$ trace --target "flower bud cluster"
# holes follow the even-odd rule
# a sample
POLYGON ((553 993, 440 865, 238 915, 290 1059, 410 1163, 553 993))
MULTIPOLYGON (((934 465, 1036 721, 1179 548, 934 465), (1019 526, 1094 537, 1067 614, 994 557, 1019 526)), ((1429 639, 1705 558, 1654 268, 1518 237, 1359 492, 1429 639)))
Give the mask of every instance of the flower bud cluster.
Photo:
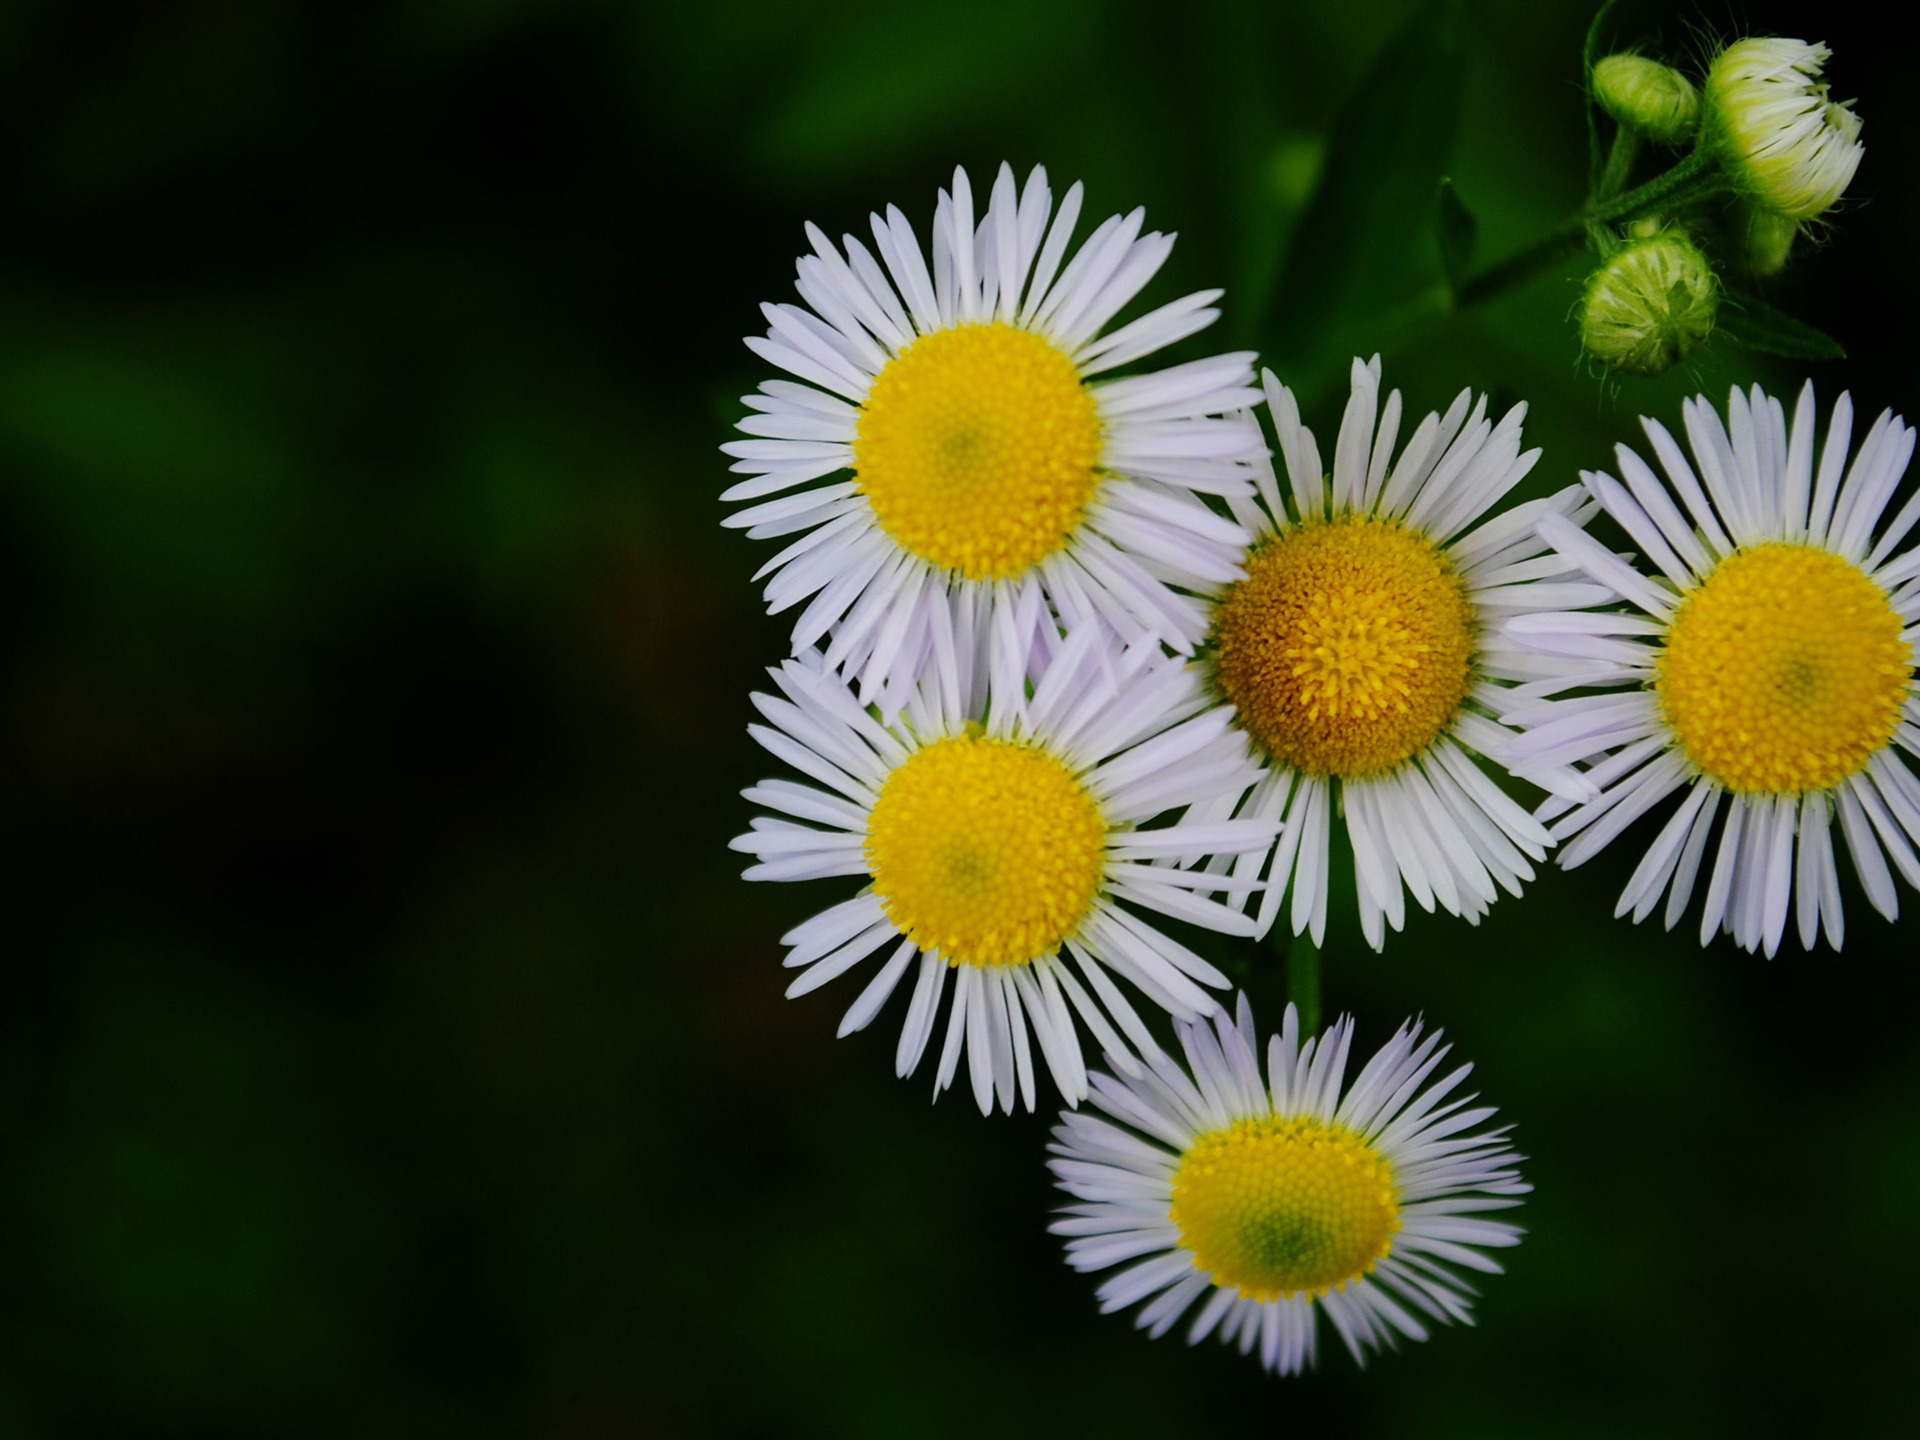
POLYGON ((1621 127, 1613 155, 1595 193, 1597 206, 1619 197, 1612 225, 1591 227, 1603 260, 1588 280, 1577 312, 1583 346, 1589 356, 1615 372, 1655 376, 1682 362, 1705 342, 1713 328, 1723 288, 1704 244, 1742 275, 1764 279, 1784 269, 1802 229, 1841 200, 1862 159, 1861 121, 1849 102, 1831 100, 1823 74, 1831 53, 1825 44, 1758 36, 1730 43, 1713 57, 1698 85, 1678 69, 1632 52, 1609 55, 1594 63, 1590 75, 1594 101, 1621 127), (1693 149, 1664 179, 1648 183, 1645 205, 1632 206, 1637 192, 1619 195, 1642 142, 1693 149))

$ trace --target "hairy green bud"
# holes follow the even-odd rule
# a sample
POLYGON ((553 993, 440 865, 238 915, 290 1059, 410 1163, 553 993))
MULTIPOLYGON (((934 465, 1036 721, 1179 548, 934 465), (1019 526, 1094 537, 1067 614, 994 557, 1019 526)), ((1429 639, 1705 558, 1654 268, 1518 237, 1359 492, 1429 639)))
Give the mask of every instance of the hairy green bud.
POLYGON ((1601 106, 1625 129, 1661 144, 1676 145, 1692 137, 1698 125, 1701 108, 1700 94, 1679 70, 1642 56, 1624 53, 1605 56, 1594 65, 1592 75, 1594 94, 1601 106))
POLYGON ((1742 260, 1749 271, 1759 277, 1773 276, 1784 268, 1789 258, 1791 248, 1801 229, 1799 221, 1775 212, 1740 203, 1731 219, 1731 230, 1742 260))
POLYGON ((1706 256, 1683 233, 1671 230, 1633 241, 1614 253, 1589 278, 1579 308, 1581 341, 1587 353, 1617 372, 1647 376, 1661 375, 1691 355, 1712 333, 1720 297, 1720 285, 1706 256))

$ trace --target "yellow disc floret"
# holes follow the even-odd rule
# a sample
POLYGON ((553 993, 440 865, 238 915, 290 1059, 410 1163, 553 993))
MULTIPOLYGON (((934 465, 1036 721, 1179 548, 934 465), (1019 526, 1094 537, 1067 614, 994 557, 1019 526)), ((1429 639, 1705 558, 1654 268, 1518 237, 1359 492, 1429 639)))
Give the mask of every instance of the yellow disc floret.
POLYGON ((1214 630, 1216 677, 1247 731, 1275 758, 1309 773, 1361 778, 1391 769, 1426 747, 1452 723, 1467 692, 1474 647, 1474 614, 1452 562, 1433 542, 1396 522, 1367 515, 1304 524, 1260 544, 1247 558, 1247 578, 1232 586, 1217 611, 1214 630))
POLYGON ((919 337, 882 369, 859 413, 854 444, 855 478, 886 534, 926 561, 976 580, 1017 576, 1062 547, 1080 521, 1096 487, 1102 435, 1095 401, 1070 358, 1048 339, 1031 331, 998 322, 955 326, 919 337))
POLYGON ((937 952, 956 965, 1005 966, 1025 964, 1053 952, 1076 932, 1091 908, 1102 876, 1107 825, 1091 795, 1060 760, 1034 746, 968 733, 937 741, 919 750, 887 777, 869 818, 865 854, 877 893, 894 925, 924 950, 937 952))
POLYGON ((1665 716, 1686 755, 1701 771, 1735 792, 1796 793, 1829 788, 1860 769, 1893 737, 1912 684, 1913 658, 1889 598, 1859 567, 1827 550, 1772 542, 1734 553, 1681 602, 1656 663, 1655 687, 1665 716))
POLYGON ((1389 1163, 1361 1137, 1346 1128, 1303 1117, 1268 1117, 1239 1120, 1229 1128, 1202 1135, 1185 1151, 1173 1181, 1171 1217, 1197 1268, 1249 1299, 1268 1301, 1305 1292, 1318 1296, 1367 1274, 1388 1254, 1401 1224, 1396 1183, 1389 1163))

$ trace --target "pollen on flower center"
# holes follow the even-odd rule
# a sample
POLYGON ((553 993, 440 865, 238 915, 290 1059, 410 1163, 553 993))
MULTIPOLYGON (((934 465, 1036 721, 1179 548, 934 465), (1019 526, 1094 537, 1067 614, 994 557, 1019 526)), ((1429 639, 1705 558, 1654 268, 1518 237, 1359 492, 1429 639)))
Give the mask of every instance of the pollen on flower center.
POLYGON ((1068 355, 1038 333, 997 322, 956 326, 919 337, 880 371, 859 414, 853 450, 855 478, 886 534, 921 558, 976 580, 1017 576, 1062 547, 1078 524, 1098 484, 1101 432, 1096 403, 1068 355))
POLYGON ((1317 1296, 1361 1278, 1389 1253, 1401 1225, 1397 1187, 1390 1165, 1370 1144, 1346 1128, 1303 1117, 1268 1117, 1238 1120, 1231 1127, 1202 1135, 1185 1150, 1172 1185, 1171 1217, 1197 1268, 1248 1298, 1265 1302, 1307 1291, 1317 1296))
POLYGON ((1913 665, 1900 620, 1883 591, 1857 566, 1827 550, 1770 542, 1731 555, 1682 601, 1656 663, 1655 687, 1666 717, 1687 757, 1714 780, 1737 792, 1792 793, 1829 788, 1864 767, 1872 754, 1892 740, 1911 686, 1913 665))
POLYGON ((1091 908, 1102 875, 1107 826, 1093 798, 1060 760, 1034 746, 967 733, 935 742, 919 750, 889 775, 870 814, 864 853, 878 893, 893 924, 926 951, 937 952, 956 965, 1020 966, 1053 952, 1076 932, 1091 908))
POLYGON ((1247 558, 1247 578, 1233 585, 1217 611, 1213 638, 1216 676, 1247 730, 1272 756, 1308 773, 1360 777, 1392 769, 1435 740, 1455 718, 1467 690, 1474 647, 1472 610, 1452 563, 1430 540, 1392 521, 1356 516, 1302 525, 1261 545, 1247 558))

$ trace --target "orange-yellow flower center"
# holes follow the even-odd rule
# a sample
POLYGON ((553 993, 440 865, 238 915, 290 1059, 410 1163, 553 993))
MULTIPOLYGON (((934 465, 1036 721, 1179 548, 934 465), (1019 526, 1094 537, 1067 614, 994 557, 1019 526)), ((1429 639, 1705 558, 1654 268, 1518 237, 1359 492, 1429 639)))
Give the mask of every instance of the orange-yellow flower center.
POLYGON ((924 560, 976 580, 1017 576, 1065 545, 1095 492, 1102 439, 1097 406, 1071 359, 1047 338, 1028 330, 998 322, 960 325, 924 335, 887 363, 874 381, 858 417, 854 447, 855 478, 886 534, 924 560))
POLYGON ((869 816, 865 853, 877 893, 894 925, 926 951, 937 952, 956 965, 999 966, 1022 965, 1054 952, 1079 929, 1092 906, 1102 877, 1107 827, 1095 801, 1062 761, 1034 746, 968 733, 937 741, 917 751, 889 775, 869 816))
POLYGON ((1215 674, 1245 728, 1273 757, 1308 773, 1360 778, 1392 769, 1427 746, 1451 724, 1467 692, 1474 649, 1474 614, 1453 564, 1434 542, 1394 521, 1352 516, 1300 525, 1257 546, 1247 559, 1247 577, 1232 586, 1217 610, 1213 634, 1215 674))
POLYGON ((1914 660, 1888 596, 1856 565, 1824 549, 1767 542, 1725 558, 1679 605, 1657 660, 1655 686, 1665 716, 1687 757, 1710 777, 1736 792, 1795 793, 1829 788, 1864 767, 1871 756, 1892 740, 1911 687, 1914 660))
POLYGON ((1173 1181, 1171 1217, 1197 1268, 1248 1298, 1265 1301, 1306 1292, 1321 1296, 1367 1274, 1389 1253, 1401 1223, 1396 1182, 1388 1162, 1362 1138, 1346 1128, 1307 1118, 1264 1117, 1237 1121, 1231 1127, 1202 1135, 1185 1151, 1173 1181))

